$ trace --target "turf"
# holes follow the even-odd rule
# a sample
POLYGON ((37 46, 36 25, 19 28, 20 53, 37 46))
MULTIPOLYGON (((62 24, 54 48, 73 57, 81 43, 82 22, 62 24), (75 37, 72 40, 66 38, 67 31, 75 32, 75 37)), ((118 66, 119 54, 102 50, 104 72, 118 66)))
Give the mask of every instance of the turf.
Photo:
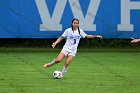
POLYGON ((98 53, 98 49, 91 51, 88 49, 85 51, 81 49, 77 54, 75 58, 71 64, 70 65, 69 70, 66 74, 62 79, 54 79, 52 76, 53 71, 57 70, 61 70, 62 67, 64 63, 65 59, 60 63, 52 67, 47 69, 47 70, 42 67, 44 63, 50 62, 50 61, 58 55, 59 51, 60 50, 56 51, 47 49, 37 49, 39 48, 32 49, 28 48, 26 49, 4 49, 6 50, 1 49, 0 56, 0 93, 140 93, 140 52, 129 49, 124 51, 119 49, 112 50, 103 50, 99 52, 98 53))

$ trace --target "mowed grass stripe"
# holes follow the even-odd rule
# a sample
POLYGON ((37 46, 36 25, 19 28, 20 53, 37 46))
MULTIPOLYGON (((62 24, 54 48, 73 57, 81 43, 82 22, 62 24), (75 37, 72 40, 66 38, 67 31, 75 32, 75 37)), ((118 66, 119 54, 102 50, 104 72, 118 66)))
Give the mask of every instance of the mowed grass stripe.
POLYGON ((61 79, 53 79, 52 75, 53 71, 57 70, 61 70, 64 63, 65 59, 59 64, 56 65, 48 69, 47 70, 43 68, 43 64, 50 61, 59 54, 59 51, 49 52, 40 52, 38 51, 36 52, 32 50, 33 52, 24 52, 24 48, 22 52, 19 51, 17 52, 12 51, 8 52, 8 51, 0 53, 0 93, 13 93, 67 93, 119 93, 139 93, 140 91, 139 86, 140 88, 140 82, 139 84, 140 78, 140 66, 139 59, 140 53, 136 52, 121 53, 117 52, 86 52, 88 51, 82 52, 78 52, 75 58, 71 64, 70 65, 68 73, 61 79))

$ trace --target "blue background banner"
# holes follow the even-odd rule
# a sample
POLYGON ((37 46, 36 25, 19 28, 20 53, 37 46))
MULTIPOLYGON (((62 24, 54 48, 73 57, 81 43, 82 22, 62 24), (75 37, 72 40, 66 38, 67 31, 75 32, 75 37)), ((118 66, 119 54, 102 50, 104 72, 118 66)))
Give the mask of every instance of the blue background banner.
POLYGON ((105 38, 140 38, 140 0, 87 0, 0 0, 0 38, 58 38, 63 33, 65 29, 71 26, 71 20, 74 18, 78 18, 80 21, 80 28, 81 28, 88 34, 97 35, 101 35, 105 38))

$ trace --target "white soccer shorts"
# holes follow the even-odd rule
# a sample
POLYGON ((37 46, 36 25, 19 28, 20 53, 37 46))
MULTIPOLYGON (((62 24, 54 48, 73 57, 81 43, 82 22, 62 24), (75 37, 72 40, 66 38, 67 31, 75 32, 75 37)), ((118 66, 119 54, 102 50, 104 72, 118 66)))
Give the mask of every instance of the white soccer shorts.
POLYGON ((76 53, 70 52, 64 49, 63 49, 60 51, 66 55, 64 56, 70 56, 71 55, 75 57, 76 53))

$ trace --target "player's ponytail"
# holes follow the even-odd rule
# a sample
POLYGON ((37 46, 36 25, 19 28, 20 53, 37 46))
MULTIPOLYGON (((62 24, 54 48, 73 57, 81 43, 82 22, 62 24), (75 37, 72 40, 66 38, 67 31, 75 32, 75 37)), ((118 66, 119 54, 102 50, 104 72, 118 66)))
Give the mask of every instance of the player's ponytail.
POLYGON ((74 31, 72 24, 71 25, 72 31, 74 31))
POLYGON ((80 36, 80 29, 78 25, 78 30, 80 36))

